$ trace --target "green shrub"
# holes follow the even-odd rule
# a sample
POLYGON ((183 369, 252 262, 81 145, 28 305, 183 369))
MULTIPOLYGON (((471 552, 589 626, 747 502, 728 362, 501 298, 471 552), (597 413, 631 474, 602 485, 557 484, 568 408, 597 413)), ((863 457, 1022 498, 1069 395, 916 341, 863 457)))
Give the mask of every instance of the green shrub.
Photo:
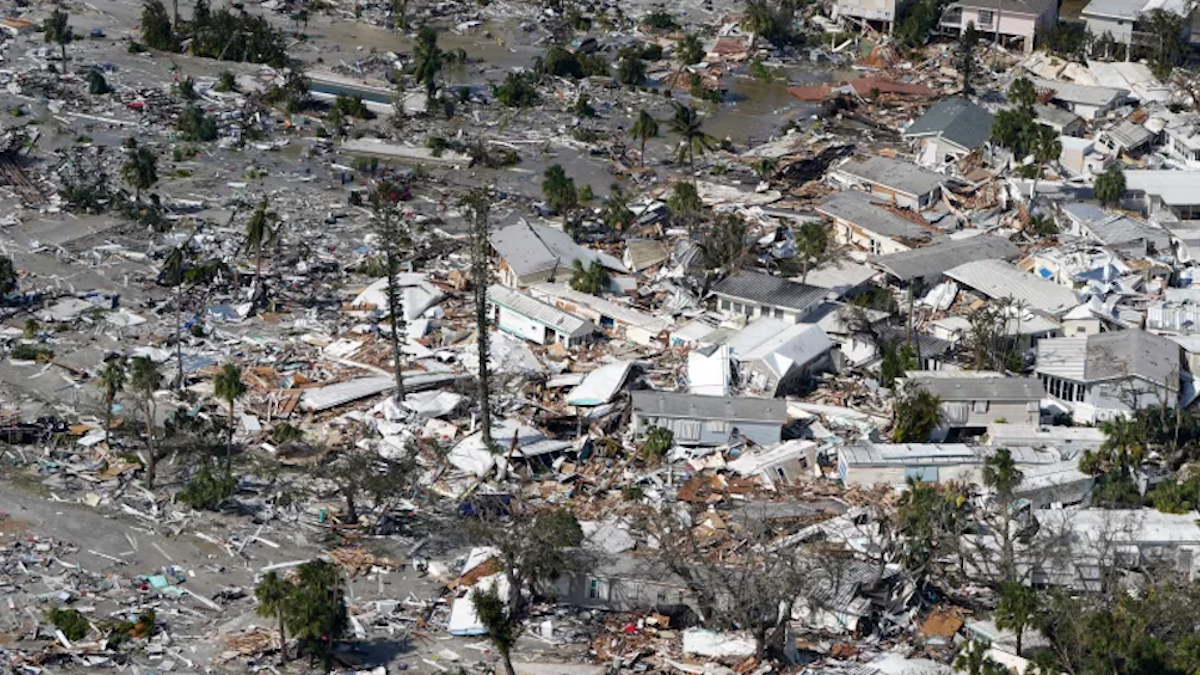
POLYGON ((90 629, 89 622, 81 613, 74 609, 55 608, 50 611, 48 617, 51 623, 58 629, 71 641, 77 641, 83 639, 88 633, 90 629))
POLYGON ((178 495, 179 500, 195 509, 204 510, 215 510, 234 493, 237 485, 237 479, 227 473, 216 474, 210 468, 206 467, 199 471, 178 495))

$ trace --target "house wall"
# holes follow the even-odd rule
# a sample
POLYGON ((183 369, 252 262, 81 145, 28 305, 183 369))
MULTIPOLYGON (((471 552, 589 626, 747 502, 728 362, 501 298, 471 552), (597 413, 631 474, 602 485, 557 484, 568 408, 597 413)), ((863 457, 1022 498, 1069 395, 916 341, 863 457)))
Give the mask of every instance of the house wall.
POLYGON ((1029 42, 1033 38, 1039 18, 1031 15, 1001 12, 1001 11, 964 7, 962 13, 962 21, 961 28, 965 30, 968 23, 974 23, 977 30, 984 36, 993 36, 998 35, 1024 38, 1029 42), (981 11, 990 12, 991 18, 985 25, 980 16, 981 11))
POLYGON ((782 424, 753 421, 730 421, 648 416, 636 411, 633 414, 633 421, 638 439, 644 438, 651 428, 658 427, 672 430, 676 444, 687 446, 710 446, 728 443, 735 429, 739 435, 747 438, 759 445, 772 445, 780 442, 782 434, 782 424))
POLYGON ((1098 37, 1106 33, 1111 33, 1118 43, 1127 43, 1130 38, 1133 28, 1133 22, 1084 14, 1083 18, 1089 32, 1098 37))
POLYGON ((942 409, 945 428, 984 427, 1002 420, 1007 423, 1036 425, 1040 423, 1040 401, 1014 402, 1010 401, 996 402, 956 401, 942 400, 942 409), (1029 410, 1030 404, 1033 404, 1033 411, 1029 410))
POLYGON ((870 231, 840 218, 834 218, 834 225, 841 243, 857 246, 877 255, 883 255, 910 250, 910 248, 890 238, 870 231))
POLYGON ((895 0, 838 0, 835 6, 838 15, 852 16, 870 20, 892 22, 897 18, 898 4, 895 0))
POLYGON ((587 342, 587 337, 577 337, 571 340, 567 334, 552 328, 503 306, 493 305, 493 320, 500 329, 532 342, 545 345, 560 342, 569 346, 573 346, 587 342))
POLYGON ((1091 318, 1087 319, 1077 319, 1063 320, 1062 325, 1063 335, 1066 337, 1082 337, 1101 333, 1103 328, 1103 324, 1101 320, 1097 318, 1091 318))
POLYGON ((936 188, 929 193, 919 196, 895 191, 889 187, 865 181, 844 171, 839 171, 832 175, 836 180, 846 185, 857 186, 871 194, 891 201, 900 207, 916 209, 924 208, 934 201, 940 193, 940 188, 936 188))
POLYGON ((1161 403, 1172 409, 1178 405, 1178 393, 1164 395, 1162 386, 1152 384, 1138 378, 1130 378, 1120 381, 1110 381, 1095 383, 1084 383, 1039 374, 1050 397, 1065 404, 1072 412, 1072 417, 1077 423, 1090 424, 1126 414, 1134 410, 1161 403))
POLYGON ((717 293, 717 306, 720 311, 728 315, 743 315, 749 319, 761 316, 773 317, 792 323, 799 323, 809 312, 799 312, 794 309, 764 305, 751 301, 717 293))

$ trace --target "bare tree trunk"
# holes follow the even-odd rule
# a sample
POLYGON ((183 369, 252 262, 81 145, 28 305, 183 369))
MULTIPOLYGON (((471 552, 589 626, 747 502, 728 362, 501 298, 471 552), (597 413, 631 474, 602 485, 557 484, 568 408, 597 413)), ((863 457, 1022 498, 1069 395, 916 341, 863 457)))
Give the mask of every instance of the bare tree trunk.
POLYGON ((231 473, 232 463, 232 457, 234 430, 234 401, 231 397, 228 401, 228 420, 227 441, 225 463, 226 474, 231 473))
POLYGON ((178 279, 175 317, 176 319, 176 347, 177 369, 177 386, 179 391, 182 392, 184 388, 184 370, 182 358, 182 305, 183 271, 181 266, 180 273, 180 278, 178 279))
POLYGON ((104 439, 106 447, 110 447, 110 435, 113 413, 114 397, 110 394, 106 393, 105 400, 105 414, 104 429, 105 435, 104 439))
POLYGON ((513 666, 510 651, 511 650, 506 649, 502 650, 499 650, 506 675, 515 675, 515 670, 513 666))
POLYGON ((386 256, 388 283, 388 295, 390 334, 394 365, 396 386, 394 400, 398 407, 406 396, 402 370, 403 355, 400 339, 400 327, 405 321, 403 314, 403 308, 399 301, 396 287, 397 283, 397 264, 395 254, 389 243, 386 256))
POLYGON ((278 624, 278 628, 280 636, 280 665, 286 664, 288 659, 287 640, 286 636, 284 616, 282 608, 277 609, 278 624))
POLYGON ((156 454, 153 432, 154 407, 153 400, 153 392, 148 395, 145 405, 145 420, 147 439, 146 485, 148 489, 153 489, 157 465, 156 454))
POLYGON ((490 395, 490 335, 488 329, 487 291, 489 279, 489 272, 487 256, 488 246, 487 236, 488 224, 488 213, 487 194, 480 192, 473 207, 475 219, 473 230, 474 234, 473 267, 478 355, 479 359, 478 376, 481 433, 484 445, 490 450, 493 444, 491 424, 490 395))

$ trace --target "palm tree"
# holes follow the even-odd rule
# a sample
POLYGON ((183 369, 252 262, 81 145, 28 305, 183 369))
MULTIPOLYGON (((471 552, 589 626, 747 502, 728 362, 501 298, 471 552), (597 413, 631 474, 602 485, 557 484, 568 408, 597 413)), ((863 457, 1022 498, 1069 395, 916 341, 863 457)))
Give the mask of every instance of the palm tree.
POLYGON ((995 490, 1002 498, 1010 501, 1016 489, 1020 484, 1023 478, 1022 472, 1017 468, 1009 450, 1005 448, 999 450, 985 460, 982 475, 983 481, 985 485, 995 490))
POLYGON ((121 176, 129 185, 135 189, 135 200, 140 202, 140 192, 153 186, 158 181, 157 170, 157 159, 153 152, 147 148, 139 146, 135 138, 129 138, 126 142, 127 158, 121 169, 121 176))
POLYGON ((671 131, 680 137, 680 144, 676 152, 676 161, 681 163, 685 157, 688 161, 689 167, 695 182, 695 154, 700 154, 713 149, 715 143, 713 137, 704 132, 702 128, 702 123, 695 109, 676 103, 675 113, 671 121, 671 131))
POLYGON ((148 357, 133 357, 130 365, 129 382, 131 390, 138 394, 142 403, 147 444, 146 484, 152 490, 155 478, 158 455, 154 435, 154 421, 156 414, 155 393, 161 386, 162 377, 157 364, 148 357))
POLYGON ((1129 475, 1143 462, 1145 451, 1144 439, 1145 433, 1144 426, 1135 419, 1125 416, 1121 416, 1100 423, 1100 429, 1107 436, 1099 450, 1099 454, 1104 464, 1122 474, 1129 475))
POLYGON ((659 137, 659 128, 658 121, 652 116, 644 110, 640 110, 636 121, 631 130, 631 136, 640 142, 640 153, 641 165, 645 167, 645 146, 648 139, 659 137))
POLYGON ((1008 675, 1009 669, 987 656, 987 645, 972 639, 955 658, 953 664, 954 671, 966 675, 1008 675))
POLYGON ((257 603, 255 611, 258 616, 265 618, 276 618, 278 622, 278 629, 280 637, 280 664, 286 663, 288 659, 284 615, 285 606, 291 592, 292 584, 279 576, 273 570, 266 573, 255 588, 255 596, 257 603))
POLYGON ((607 269, 596 260, 586 267, 582 264, 580 260, 576 258, 573 262, 572 276, 569 283, 574 290, 593 295, 598 295, 608 288, 611 278, 607 269))
POLYGON ((437 91, 437 78, 443 66, 444 58, 444 53, 437 44, 437 31, 430 26, 424 26, 419 30, 414 47, 414 56, 416 63, 414 77, 426 87, 427 103, 433 100, 437 91))
POLYGON ((225 468, 227 473, 231 471, 234 428, 234 403, 246 393, 247 388, 241 377, 242 373, 241 368, 235 364, 225 364, 214 378, 214 392, 217 397, 225 401, 228 406, 228 419, 226 457, 225 468))
POLYGON ((113 408, 117 394, 123 390, 127 377, 120 359, 111 359, 99 373, 99 380, 104 392, 105 414, 105 445, 109 447, 111 425, 113 414, 113 408))
POLYGON ((1016 653, 1019 657, 1022 651, 1024 630, 1033 622, 1039 611, 1039 604, 1037 595, 1032 589, 1018 582, 1007 582, 1001 587, 999 600, 994 613, 994 620, 997 627, 1002 630, 1010 630, 1014 632, 1016 637, 1016 653))
POLYGON ((1032 151, 1034 156, 1036 173, 1031 188, 1031 201, 1036 193, 1037 182, 1043 176, 1045 165, 1060 159, 1062 152, 1062 144, 1058 133, 1048 126, 1038 124, 1033 135, 1032 151))
POLYGON ((265 197, 259 204, 247 222, 246 229, 245 247, 255 253, 255 274, 256 284, 260 284, 261 270, 263 255, 263 247, 272 241, 275 235, 275 231, 271 226, 275 213, 268 211, 268 202, 265 197))
POLYGON ((1096 177, 1094 184, 1094 195, 1103 205, 1114 204, 1119 204, 1126 191, 1126 180, 1121 166, 1117 164, 1112 164, 1102 174, 1096 177))
POLYGON ((60 8, 56 8, 45 20, 43 26, 45 42, 60 45, 62 60, 65 65, 66 57, 65 53, 66 45, 73 40, 73 33, 69 25, 69 14, 60 8))

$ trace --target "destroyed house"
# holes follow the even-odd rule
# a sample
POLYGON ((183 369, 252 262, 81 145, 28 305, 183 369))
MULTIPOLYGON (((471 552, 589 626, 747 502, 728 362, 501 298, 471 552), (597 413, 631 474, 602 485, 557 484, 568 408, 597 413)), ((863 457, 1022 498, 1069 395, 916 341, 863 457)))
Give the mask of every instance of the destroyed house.
POLYGON ((922 286, 940 281, 945 271, 963 264, 979 260, 992 259, 1011 261, 1020 256, 1020 249, 1010 241, 1000 237, 982 235, 960 239, 943 239, 924 247, 877 257, 871 261, 872 265, 882 271, 901 285, 906 286, 915 281, 922 286))
POLYGON ((1047 339, 1038 342, 1035 372, 1042 381, 1049 395, 1071 411, 1075 420, 1084 423, 1094 423, 1153 405, 1178 406, 1181 386, 1181 347, 1169 339, 1136 329, 1098 333, 1085 337, 1071 337, 1047 339))
POLYGON ((945 271, 945 276, 992 300, 1009 300, 1024 309, 1038 312, 1051 317, 1061 316, 1079 304, 1074 291, 1060 285, 1023 271, 1003 260, 984 259, 965 263, 945 271))
POLYGON ((612 256, 579 245, 566 232, 522 221, 491 233, 489 242, 499 258, 499 279, 505 286, 520 287, 539 282, 556 280, 560 277, 569 278, 576 260, 586 268, 595 261, 612 271, 626 272, 621 262, 612 256))
POLYGON ((683 581, 645 558, 624 554, 608 555, 595 566, 590 566, 586 572, 573 572, 559 576, 553 584, 557 601, 575 606, 622 612, 655 610, 660 611, 675 611, 692 605, 692 596, 683 581))
POLYGON ((529 291, 536 298, 574 315, 588 319, 614 338, 625 339, 640 345, 651 346, 666 342, 659 339, 662 334, 671 328, 672 324, 669 320, 660 316, 647 314, 624 304, 620 304, 612 300, 576 291, 566 284, 539 283, 530 286, 529 291))
MULTIPOLYGON (((838 448, 838 476, 845 486, 860 485, 868 486, 879 485, 902 487, 910 481, 933 483, 960 481, 982 486, 982 471, 986 458, 996 451, 992 448, 962 444, 889 444, 860 442, 838 448)), ((1048 465, 1058 463, 1061 457, 1056 453, 1025 448, 1008 448, 1012 458, 1018 468, 1033 465, 1048 465)))
POLYGON ((992 115, 985 109, 961 97, 950 97, 938 101, 904 131, 904 138, 915 139, 919 142, 921 150, 918 156, 918 163, 924 166, 936 168, 955 161, 965 155, 983 146, 991 135, 992 115))
POLYGON ((941 405, 941 422, 934 438, 940 440, 948 435, 968 434, 981 435, 989 425, 998 421, 1036 425, 1041 422, 1040 403, 1046 392, 1041 382, 1036 377, 1008 377, 1001 373, 987 372, 910 371, 906 374, 908 386, 919 387, 938 397, 941 405))
POLYGON ((940 195, 943 176, 905 161, 876 155, 851 157, 835 168, 831 174, 832 181, 844 187, 854 187, 901 207, 921 210, 931 205, 940 195))
POLYGON ((566 347, 578 346, 590 341, 597 329, 593 323, 507 287, 494 285, 487 290, 487 302, 492 307, 491 319, 499 329, 535 343, 545 345, 558 343, 566 347))
POLYGON ((832 219, 837 239, 842 243, 857 246, 876 255, 881 255, 906 251, 928 243, 933 237, 931 230, 892 211, 881 197, 858 191, 849 190, 832 194, 815 206, 816 211, 832 219))
POLYGON ((824 303, 829 292, 825 289, 755 271, 739 270, 714 285, 711 292, 717 297, 718 307, 724 314, 743 315, 749 318, 764 316, 777 318, 793 323, 801 322, 812 316, 824 303))
POLYGON ((1155 253, 1168 253, 1172 250, 1170 232, 1130 217, 1122 213, 1111 213, 1095 205, 1086 203, 1072 203, 1063 205, 1059 208, 1070 224, 1070 234, 1083 237, 1127 254, 1140 257, 1155 253))
POLYGON ((654 427, 668 429, 674 434, 674 443, 685 446, 707 446, 724 445, 744 438, 758 445, 772 445, 780 442, 783 426, 788 419, 785 401, 776 399, 737 397, 721 397, 642 390, 632 392, 632 423, 638 438, 645 438, 654 427))

